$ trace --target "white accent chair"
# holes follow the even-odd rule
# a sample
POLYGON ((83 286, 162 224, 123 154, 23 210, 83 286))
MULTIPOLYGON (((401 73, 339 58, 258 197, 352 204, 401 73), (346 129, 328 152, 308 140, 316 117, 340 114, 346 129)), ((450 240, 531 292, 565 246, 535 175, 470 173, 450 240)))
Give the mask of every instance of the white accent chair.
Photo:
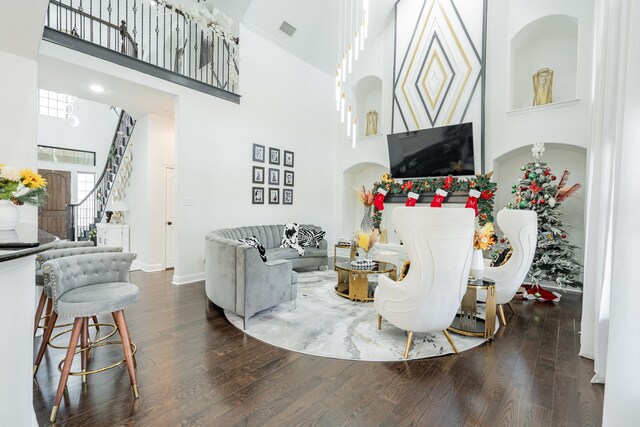
POLYGON ((458 351, 447 331, 459 309, 461 301, 466 291, 472 256, 474 229, 474 209, 448 209, 425 207, 399 207, 392 211, 392 223, 407 250, 411 266, 407 276, 400 282, 396 282, 383 275, 378 276, 378 283, 374 298, 374 306, 378 314, 378 326, 379 330, 383 318, 399 328, 409 332, 404 357, 407 359, 414 332, 429 332, 442 331, 456 354, 458 351))
POLYGON ((537 212, 528 210, 516 210, 504 208, 497 215, 497 223, 499 227, 509 240, 512 248, 512 253, 510 257, 503 265, 494 267, 485 267, 483 278, 495 281, 496 297, 496 303, 498 307, 498 311, 502 324, 506 325, 503 305, 508 304, 511 310, 515 314, 510 302, 526 277, 530 269, 534 256, 537 243, 537 212))

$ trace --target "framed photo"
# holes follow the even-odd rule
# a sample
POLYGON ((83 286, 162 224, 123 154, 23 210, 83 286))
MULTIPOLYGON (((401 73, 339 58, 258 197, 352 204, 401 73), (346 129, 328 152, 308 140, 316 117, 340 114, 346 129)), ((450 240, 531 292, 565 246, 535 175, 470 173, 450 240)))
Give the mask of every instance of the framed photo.
POLYGON ((276 168, 269 168, 269 174, 268 181, 269 185, 279 185, 280 183, 280 170, 276 168))
POLYGON ((285 170, 284 173, 284 180, 283 185, 286 186, 293 187, 294 185, 294 173, 293 171, 285 170))
POLYGON ((260 187, 253 187, 252 190, 252 204, 264 204, 264 188, 260 187))
POLYGON ((294 167, 294 152, 285 150, 284 153, 284 166, 289 167, 294 167))
POLYGON ((263 145, 255 144, 254 142, 253 147, 253 161, 264 163, 265 161, 265 146, 263 145))
POLYGON ((283 200, 282 204, 287 205, 292 205, 293 203, 293 189, 283 189, 283 200))
POLYGON ((269 188, 269 204, 279 204, 280 202, 279 197, 280 199, 280 190, 277 188, 269 188))
POLYGON ((272 164, 276 165, 280 165, 280 149, 274 148, 269 148, 269 163, 272 164))
POLYGON ((264 174, 265 168, 260 166, 253 166, 253 175, 252 182, 258 184, 264 184, 265 180, 264 178, 264 174))

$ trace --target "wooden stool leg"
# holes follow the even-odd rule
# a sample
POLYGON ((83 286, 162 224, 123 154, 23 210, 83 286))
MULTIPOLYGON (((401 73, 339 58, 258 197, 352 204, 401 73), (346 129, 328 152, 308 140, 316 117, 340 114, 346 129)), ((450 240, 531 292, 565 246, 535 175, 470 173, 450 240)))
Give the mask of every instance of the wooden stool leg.
POLYGON ((126 362, 130 378, 133 393, 136 400, 139 396, 135 371, 134 361, 132 356, 131 343, 124 315, 122 310, 112 313, 112 314, 122 339, 122 344, 126 362))
MULTIPOLYGON (((52 302, 53 302, 51 298, 47 298, 47 302, 45 315, 49 316, 53 311, 53 306, 52 302)), ((47 327, 50 321, 50 317, 46 317, 44 320, 44 326, 47 327)))
MULTIPOLYGON (((81 368, 82 372, 86 372, 87 368, 88 346, 88 318, 82 318, 82 327, 80 340, 81 350, 81 368)), ((82 374, 82 383, 87 383, 87 376, 82 374)))
POLYGON ((73 360, 76 348, 81 331, 83 327, 83 318, 75 318, 70 340, 65 359, 53 407, 50 419, 50 422, 55 422, 58 410, 66 385, 73 360))
POLYGON ((96 327, 96 332, 99 332, 100 328, 98 325, 99 325, 99 322, 97 316, 92 316, 92 321, 93 319, 94 324, 96 327))
MULTIPOLYGON (((122 316, 124 320, 125 328, 126 326, 128 337, 129 335, 129 340, 131 340, 131 335, 128 328, 128 324, 126 323, 126 319, 124 311, 122 311, 122 316)), ((134 366, 137 370, 137 362, 135 354, 132 353, 132 357, 134 362, 134 366)))
POLYGON ((35 338, 42 314, 43 311, 47 300, 46 294, 43 290, 39 300, 39 302, 36 310, 34 322, 34 336, 35 338))
POLYGON ((45 328, 39 350, 36 359, 34 366, 33 373, 34 377, 35 376, 43 357, 49 342, 51 336, 54 329, 57 318, 57 314, 54 310, 49 317, 50 321, 45 328))
POLYGON ((378 327, 379 331, 381 329, 382 321, 382 317, 379 313, 378 316, 378 327))

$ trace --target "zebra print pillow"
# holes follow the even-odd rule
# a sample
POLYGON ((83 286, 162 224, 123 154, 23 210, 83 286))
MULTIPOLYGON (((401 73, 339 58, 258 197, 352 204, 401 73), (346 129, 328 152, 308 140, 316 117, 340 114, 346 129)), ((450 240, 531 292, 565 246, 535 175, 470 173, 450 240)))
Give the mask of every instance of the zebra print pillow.
POLYGON ((324 237, 326 233, 325 231, 318 231, 311 229, 300 227, 298 231, 298 242, 300 246, 305 247, 312 247, 320 248, 320 242, 324 237))
POLYGON ((291 248, 297 251, 299 256, 304 256, 304 249, 299 243, 299 225, 296 223, 287 223, 284 227, 283 235, 280 247, 283 248, 291 248))
POLYGON ((266 252, 265 248, 264 247, 255 236, 251 236, 243 239, 239 239, 238 241, 249 245, 257 249, 262 260, 265 262, 267 261, 266 252))

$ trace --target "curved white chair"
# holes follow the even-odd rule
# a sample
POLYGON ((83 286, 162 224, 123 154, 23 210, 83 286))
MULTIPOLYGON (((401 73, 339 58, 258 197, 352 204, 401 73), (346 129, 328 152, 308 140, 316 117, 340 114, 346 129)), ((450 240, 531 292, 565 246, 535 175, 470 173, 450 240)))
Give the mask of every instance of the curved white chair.
POLYGON ((537 212, 529 210, 516 210, 504 208, 497 215, 497 223, 499 227, 509 240, 512 248, 512 253, 509 259, 503 265, 495 267, 485 267, 483 277, 495 281, 496 297, 496 304, 498 304, 498 312, 503 325, 507 325, 502 304, 508 304, 513 312, 510 302, 521 285, 530 269, 534 256, 537 243, 537 212))
POLYGON ((383 275, 379 276, 374 298, 374 306, 378 314, 378 326, 380 330, 382 317, 399 328, 409 332, 404 357, 407 359, 414 332, 429 332, 442 331, 457 354, 458 351, 447 331, 459 308, 467 286, 473 247, 474 225, 474 209, 449 209, 425 207, 398 207, 392 211, 392 223, 407 250, 411 266, 407 275, 401 282, 396 282, 383 275))

